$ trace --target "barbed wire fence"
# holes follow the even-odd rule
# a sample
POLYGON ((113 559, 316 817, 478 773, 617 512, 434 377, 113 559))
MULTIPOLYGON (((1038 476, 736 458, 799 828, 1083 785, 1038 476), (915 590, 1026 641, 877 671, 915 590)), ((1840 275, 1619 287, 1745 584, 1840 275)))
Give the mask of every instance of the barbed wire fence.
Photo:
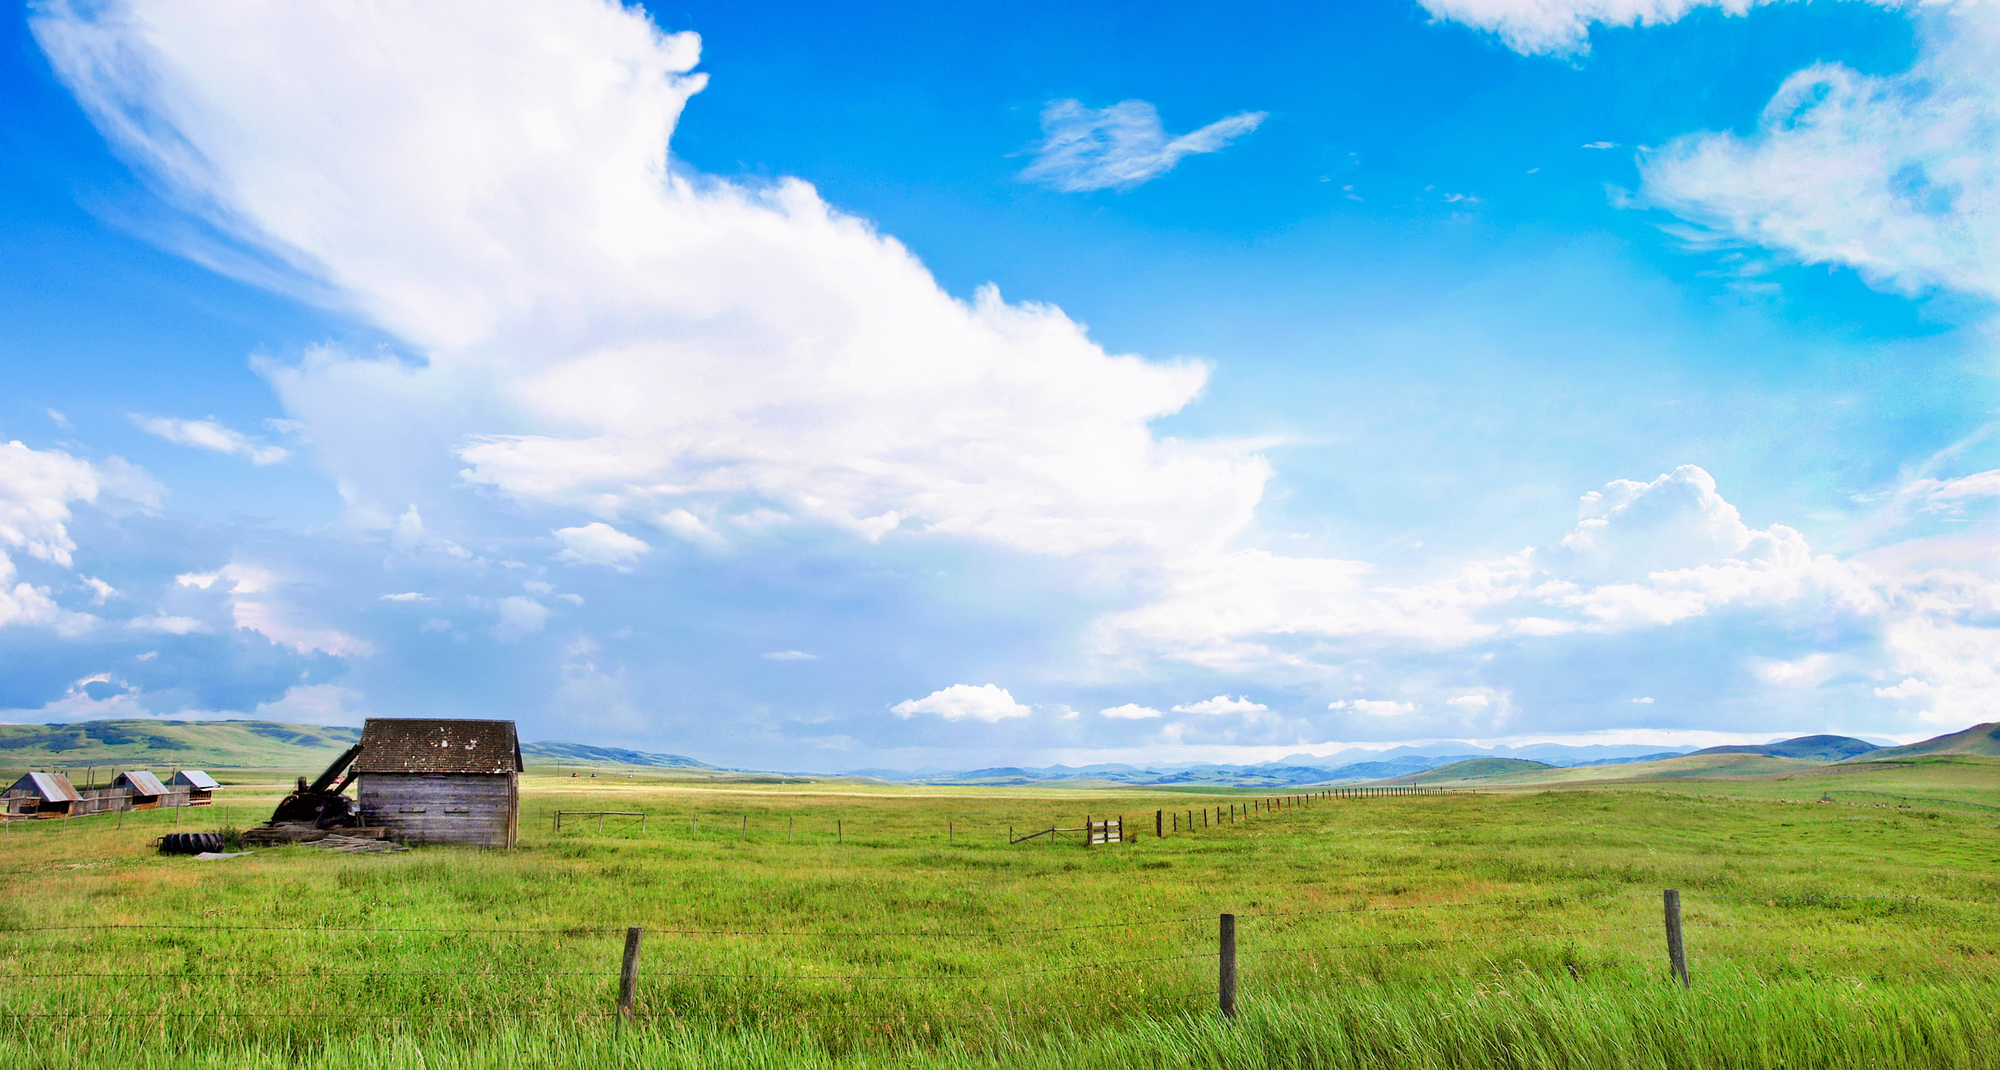
POLYGON ((1584 982, 1610 973, 1689 986, 1720 975, 1859 983, 1959 977, 1999 980, 2000 896, 1729 895, 1665 891, 1142 917, 1115 922, 1006 928, 740 928, 679 925, 545 928, 134 923, 12 924, 0 929, 0 949, 15 985, 0 1018, 16 1029, 59 1022, 338 1023, 416 1021, 469 1026, 501 1019, 563 1023, 895 1023, 907 1032, 978 1023, 1006 1028, 1079 1013, 1235 1015, 1240 998, 1276 1000, 1342 985, 1417 986, 1535 975, 1584 982), (1173 929, 1181 949, 1168 954, 1080 957, 1086 935, 1173 929), (227 953, 253 937, 298 958, 288 964, 244 962, 227 953), (841 947, 864 968, 839 970, 797 948, 804 943, 841 947), (399 961, 444 952, 458 956, 453 966, 403 966, 399 961), (379 966, 342 966, 338 956, 364 953, 390 960, 379 966), (1579 919, 1543 928, 1520 924, 1561 910, 1579 919), (998 949, 1019 960, 1011 968, 976 968, 998 949))

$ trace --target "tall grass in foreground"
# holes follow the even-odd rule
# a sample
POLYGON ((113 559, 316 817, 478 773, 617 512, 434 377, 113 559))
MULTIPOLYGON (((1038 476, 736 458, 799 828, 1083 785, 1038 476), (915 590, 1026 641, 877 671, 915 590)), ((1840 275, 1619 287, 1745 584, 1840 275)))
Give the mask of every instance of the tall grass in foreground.
POLYGON ((1094 1030, 1088 1006, 1068 1008, 1070 1026, 997 1036, 984 1050, 885 1036, 878 1045, 835 1056, 800 1029, 723 1030, 655 1023, 620 1031, 608 1023, 498 1027, 489 1032, 388 1031, 368 1039, 241 1045, 207 1040, 199 1022, 73 1029, 58 1022, 14 1023, 0 1039, 0 1059, 15 1068, 169 1064, 189 1070, 496 1070, 521 1066, 714 1070, 721 1068, 940 1068, 1030 1067, 1054 1070, 1206 1070, 1407 1068, 1411 1070, 1566 1070, 1570 1068, 1786 1068, 1976 1068, 2000 1066, 2000 982, 1941 978, 1894 982, 1758 981, 1724 975, 1686 992, 1654 979, 1583 981, 1522 976, 1468 984, 1362 987, 1247 1003, 1239 1020, 1225 1026, 1211 1013, 1184 1014, 1094 1030))

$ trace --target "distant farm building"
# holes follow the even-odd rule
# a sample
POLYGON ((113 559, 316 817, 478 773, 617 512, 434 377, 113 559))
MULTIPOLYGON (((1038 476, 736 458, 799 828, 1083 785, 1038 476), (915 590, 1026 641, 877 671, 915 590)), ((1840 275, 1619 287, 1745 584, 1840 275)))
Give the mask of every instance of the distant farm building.
POLYGON ((174 792, 186 792, 188 806, 203 806, 212 804, 212 793, 221 786, 203 770, 178 770, 168 785, 174 792))
POLYGON ((129 800, 123 808, 135 810, 153 809, 159 806, 163 798, 168 795, 168 790, 151 771, 133 770, 120 773, 110 784, 111 792, 125 794, 129 800))
POLYGON ((52 773, 28 772, 12 785, 6 793, 8 813, 50 817, 67 817, 73 806, 81 801, 82 797, 65 775, 52 773))
POLYGON ((376 719, 366 720, 352 774, 358 775, 358 801, 364 825, 388 828, 390 838, 410 845, 433 844, 511 848, 517 844, 519 805, 518 774, 524 770, 514 722, 494 720, 376 719))

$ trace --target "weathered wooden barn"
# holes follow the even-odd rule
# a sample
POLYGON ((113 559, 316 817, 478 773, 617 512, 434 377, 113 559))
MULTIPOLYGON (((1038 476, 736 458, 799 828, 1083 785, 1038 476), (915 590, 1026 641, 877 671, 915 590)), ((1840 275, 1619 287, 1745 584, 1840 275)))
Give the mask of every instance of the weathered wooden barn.
POLYGON ((204 806, 212 804, 212 793, 219 788, 220 784, 203 770, 184 769, 176 772, 169 785, 174 791, 187 793, 187 806, 204 806))
POLYGON ((52 773, 28 772, 11 786, 6 793, 9 813, 49 817, 66 817, 82 797, 65 775, 52 773))
POLYGON ((129 799, 125 806, 112 808, 139 810, 159 808, 168 790, 152 772, 144 770, 131 770, 118 774, 110 786, 111 792, 123 792, 129 799))
POLYGON ((365 723, 352 774, 358 778, 358 801, 364 825, 388 828, 390 837, 407 845, 440 844, 511 848, 517 844, 519 809, 518 775, 524 769, 513 721, 370 718, 365 723))

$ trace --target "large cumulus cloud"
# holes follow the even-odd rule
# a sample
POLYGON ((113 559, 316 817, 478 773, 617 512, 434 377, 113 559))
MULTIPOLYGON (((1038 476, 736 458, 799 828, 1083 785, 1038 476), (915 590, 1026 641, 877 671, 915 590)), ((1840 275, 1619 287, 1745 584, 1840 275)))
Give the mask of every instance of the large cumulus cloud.
POLYGON ((1115 547, 1213 548, 1246 521, 1267 475, 1263 461, 1235 447, 1156 439, 1147 422, 1185 407, 1204 385, 1204 366, 1107 354, 1056 308, 1006 303, 991 287, 963 301, 944 292, 910 252, 793 179, 754 187, 692 174, 670 162, 669 138, 685 102, 705 84, 694 34, 661 34, 642 12, 599 0, 435 4, 404 8, 131 0, 87 10, 55 4, 35 24, 57 68, 114 142, 220 230, 296 273, 304 290, 352 309, 408 344, 408 362, 330 349, 270 374, 358 513, 385 521, 415 502, 429 508, 460 480, 553 518, 644 525, 673 536, 728 540, 805 520, 877 539, 896 530, 953 534, 1049 554, 1115 547))

